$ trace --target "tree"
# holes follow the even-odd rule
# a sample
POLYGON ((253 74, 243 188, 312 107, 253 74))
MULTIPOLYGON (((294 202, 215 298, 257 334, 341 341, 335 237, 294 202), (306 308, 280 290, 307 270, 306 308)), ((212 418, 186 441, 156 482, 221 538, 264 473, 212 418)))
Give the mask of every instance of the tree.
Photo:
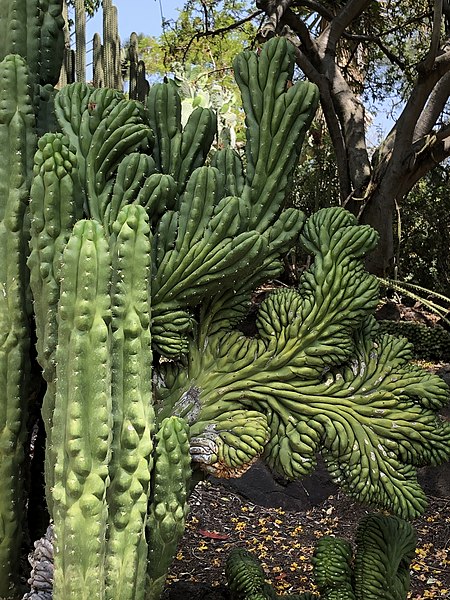
POLYGON ((296 46, 296 61, 308 79, 317 84, 320 90, 321 104, 335 151, 340 184, 340 201, 357 213, 363 223, 370 223, 380 233, 380 244, 368 260, 368 266, 373 273, 384 274, 393 257, 393 222, 396 203, 400 204, 417 182, 450 154, 450 124, 446 110, 450 89, 449 4, 447 0, 419 3, 408 0, 379 2, 368 0, 352 0, 336 2, 308 0, 259 0, 258 5, 268 17, 262 32, 264 37, 279 33, 287 36, 296 46), (367 139, 366 116, 368 112, 362 100, 374 94, 381 100, 395 90, 404 104, 393 128, 371 156, 367 139))
MULTIPOLYGON (((262 40, 275 35, 286 35, 296 47, 296 62, 307 78, 318 85, 323 113, 334 150, 339 180, 339 202, 357 214, 361 222, 372 224, 380 234, 380 244, 367 260, 368 269, 377 274, 384 274, 392 263, 394 252, 393 227, 396 204, 401 204, 416 183, 450 155, 450 123, 446 109, 450 91, 450 5, 448 0, 430 0, 418 3, 413 0, 386 1, 358 0, 258 0, 257 5, 268 18, 258 34, 262 40), (388 98, 393 96, 401 109, 393 127, 376 149, 371 149, 367 135, 367 121, 376 101, 386 112, 388 98)), ((218 35, 219 29, 212 30, 205 17, 201 36, 218 35)))

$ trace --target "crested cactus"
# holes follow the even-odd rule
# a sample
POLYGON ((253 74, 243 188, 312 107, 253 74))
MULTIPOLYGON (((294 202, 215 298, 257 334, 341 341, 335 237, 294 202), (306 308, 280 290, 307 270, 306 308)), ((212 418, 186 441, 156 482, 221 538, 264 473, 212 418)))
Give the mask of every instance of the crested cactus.
POLYGON ((299 595, 277 595, 273 588, 265 582, 265 574, 257 558, 245 549, 237 548, 231 551, 226 563, 226 576, 232 600, 274 600, 282 598, 288 600, 378 600, 406 600, 410 584, 409 567, 414 555, 417 539, 416 533, 410 524, 397 517, 369 514, 360 522, 356 534, 356 549, 353 556, 352 545, 344 539, 327 536, 320 539, 316 545, 313 558, 313 575, 319 594, 306 592, 299 595))

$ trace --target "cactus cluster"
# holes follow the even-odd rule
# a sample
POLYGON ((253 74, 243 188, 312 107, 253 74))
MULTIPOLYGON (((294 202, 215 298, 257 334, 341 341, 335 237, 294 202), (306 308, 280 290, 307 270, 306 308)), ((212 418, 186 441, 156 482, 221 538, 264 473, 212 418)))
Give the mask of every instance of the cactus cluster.
POLYGON ((232 600, 326 600, 406 600, 410 583, 410 564, 414 556, 417 539, 417 535, 410 524, 397 517, 369 513, 360 523, 356 533, 356 548, 354 553, 350 543, 345 539, 328 536, 322 538, 317 542, 313 557, 313 574, 318 594, 310 592, 279 596, 265 580, 266 576, 257 558, 245 549, 237 548, 231 551, 226 563, 226 575, 232 600))
POLYGON ((381 332, 405 338, 412 344, 415 358, 435 360, 450 360, 450 332, 440 325, 429 326, 422 323, 407 320, 401 321, 383 320, 379 322, 381 332))
MULTIPOLYGON (((0 234, 8 258, 0 271, 1 460, 0 465, 0 599, 16 599, 21 525, 25 505, 23 463, 28 450, 25 424, 31 386, 31 306, 37 340, 37 356, 46 388, 42 409, 46 438, 45 467, 47 506, 54 524, 53 599, 157 600, 184 527, 188 496, 194 482, 210 471, 222 477, 240 476, 260 456, 287 477, 298 478, 313 471, 317 453, 322 453, 333 479, 354 497, 411 518, 425 510, 425 497, 416 480, 416 466, 443 462, 450 453, 450 427, 436 414, 448 399, 448 389, 440 379, 409 364, 410 348, 405 342, 378 332, 372 313, 377 303, 378 281, 364 271, 363 257, 376 244, 376 233, 341 208, 322 210, 307 221, 299 210, 284 208, 285 192, 318 100, 317 88, 307 82, 293 84, 294 49, 283 37, 266 43, 260 53, 242 52, 233 64, 246 116, 247 140, 244 158, 228 147, 211 153, 217 119, 212 109, 196 107, 183 127, 179 94, 170 82, 153 86, 144 105, 110 88, 95 88, 80 82, 66 86, 55 95, 35 69, 29 80, 25 58, 8 55, 0 65, 0 107, 4 178, 0 178, 0 234), (258 309, 253 338, 238 329, 248 313, 254 289, 283 272, 283 257, 299 240, 314 259, 301 276, 299 289, 281 289, 269 295, 258 309), (36 143, 37 121, 48 130, 36 143)), ((45 62, 52 42, 56 57, 62 35, 61 2, 28 0, 26 5, 40 11, 39 66, 54 83, 58 69, 45 62)), ((12 22, 21 3, 10 0, 12 22)), ((28 54, 34 66, 36 48, 28 54)))

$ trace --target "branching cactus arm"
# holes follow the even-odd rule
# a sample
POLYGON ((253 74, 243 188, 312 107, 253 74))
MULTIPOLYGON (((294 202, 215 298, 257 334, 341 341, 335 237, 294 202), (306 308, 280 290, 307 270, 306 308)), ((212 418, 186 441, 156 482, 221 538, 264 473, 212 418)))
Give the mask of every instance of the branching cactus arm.
POLYGON ((152 405, 152 360, 150 326, 150 308, 148 284, 150 268, 150 232, 144 207, 131 205, 123 209, 113 227, 112 245, 112 322, 112 410, 114 421, 111 461, 109 467, 111 482, 107 490, 108 512, 108 527, 106 596, 115 600, 142 600, 144 596, 147 566, 147 543, 145 537, 145 530, 152 463, 152 434, 154 423, 154 413, 152 405))
MULTIPOLYGON (((138 151, 148 152, 153 144, 153 134, 148 126, 144 109, 139 102, 124 100, 121 93, 104 88, 95 89, 79 82, 65 87, 57 95, 55 105, 56 114, 62 130, 69 138, 71 145, 75 148, 79 165, 80 178, 87 197, 87 210, 89 215, 105 225, 105 214, 109 205, 116 172, 121 161, 125 155, 138 151)), ((118 212, 112 216, 113 221, 118 212)))
POLYGON ((42 415, 46 431, 46 443, 47 447, 45 467, 48 506, 51 512, 51 496, 50 489, 53 485, 53 467, 55 458, 52 454, 51 434, 55 396, 55 354, 57 343, 57 310, 60 288, 59 282, 62 254, 74 224, 82 217, 83 205, 81 190, 78 178, 76 157, 69 148, 68 138, 60 134, 47 134, 39 140, 39 147, 35 157, 34 178, 31 190, 30 212, 31 218, 31 228, 30 255, 28 259, 28 266, 30 270, 30 282, 34 303, 38 358, 47 386, 42 408, 42 415))
POLYGON ((109 326, 111 309, 109 292, 110 264, 108 245, 101 226, 95 221, 81 221, 76 224, 64 251, 61 272, 61 289, 58 313, 58 345, 56 353, 56 394, 52 436, 55 456, 53 498, 55 551, 54 600, 89 599, 103 600, 104 594, 107 518, 106 491, 109 481, 108 464, 110 459, 112 422, 110 344, 109 326))
POLYGON ((24 487, 24 446, 27 434, 26 423, 30 390, 30 339, 28 281, 26 262, 28 237, 25 215, 31 181, 32 167, 31 157, 35 146, 35 120, 30 93, 30 82, 25 61, 17 55, 9 55, 0 64, 0 146, 2 153, 0 172, 0 242, 3 254, 0 263, 0 495, 0 598, 15 598, 19 557, 22 538, 22 523, 25 508, 24 487))
POLYGON ((173 176, 177 184, 179 193, 183 192, 191 174, 196 168, 203 165, 216 133, 217 125, 216 115, 211 109, 199 107, 192 112, 183 130, 181 120, 181 99, 174 84, 169 82, 165 84, 157 84, 151 87, 147 102, 150 124, 155 134, 155 148, 154 155, 158 169, 161 173, 173 176))
POLYGON ((244 51, 237 56, 234 62, 234 70, 236 81, 240 89, 246 117, 247 132, 246 155, 247 161, 246 182, 242 196, 251 208, 250 226, 262 232, 273 222, 283 205, 289 176, 298 159, 304 137, 315 113, 318 101, 318 89, 312 84, 292 83, 294 64, 294 47, 284 38, 275 38, 263 46, 259 57, 253 51, 244 51))

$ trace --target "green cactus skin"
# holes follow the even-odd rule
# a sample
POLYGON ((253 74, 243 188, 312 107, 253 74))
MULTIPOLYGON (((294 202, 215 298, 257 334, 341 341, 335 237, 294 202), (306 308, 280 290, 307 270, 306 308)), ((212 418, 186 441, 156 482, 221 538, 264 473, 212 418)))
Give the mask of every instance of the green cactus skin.
POLYGON ((26 210, 31 182, 32 158, 36 140, 34 128, 35 124, 27 66, 24 60, 16 55, 7 56, 0 64, 0 146, 1 150, 0 203, 0 242, 4 253, 0 262, 0 496, 0 599, 16 598, 18 578, 19 555, 22 539, 22 522, 25 510, 24 485, 24 446, 27 435, 26 425, 28 405, 30 394, 30 308, 26 262, 28 247, 28 229, 26 210))
POLYGON ((81 221, 76 224, 64 251, 61 272, 61 289, 58 313, 58 344, 56 352, 56 394, 52 438, 56 460, 54 468, 53 507, 55 542, 54 600, 104 599, 107 518, 106 489, 109 483, 108 465, 111 452, 112 412, 111 387, 111 361, 109 325, 111 314, 109 290, 110 264, 108 245, 101 226, 94 221, 81 221))
POLYGON ((110 203, 114 180, 119 164, 125 155, 139 151, 148 152, 153 146, 153 134, 147 123, 144 107, 138 102, 125 100, 120 92, 108 89, 96 89, 80 82, 66 87, 57 94, 55 101, 55 112, 62 131, 67 135, 76 152, 79 168, 80 180, 86 195, 88 204, 85 208, 88 215, 101 223, 105 223, 105 214, 110 203))
POLYGON ((256 557, 246 550, 242 548, 235 548, 231 550, 227 560, 225 573, 230 593, 232 600, 273 600, 277 597, 272 587, 265 582, 266 577, 264 571, 256 557))
POLYGON ((51 513, 51 494, 50 489, 53 485, 53 467, 55 459, 51 442, 51 434, 55 397, 55 378, 56 374, 55 355, 58 334, 57 311, 60 289, 59 283, 62 254, 74 224, 82 217, 83 207, 83 199, 78 178, 76 157, 68 146, 68 138, 60 134, 47 134, 39 140, 38 149, 35 156, 34 177, 31 189, 30 213, 31 217, 31 237, 30 246, 31 252, 27 262, 30 272, 30 284, 33 296, 37 339, 37 348, 38 358, 47 386, 42 408, 42 415, 46 431, 46 443, 47 447, 45 463, 47 504, 51 513))
POLYGON ((316 546, 313 557, 314 575, 315 582, 319 590, 321 599, 326 600, 356 600, 352 584, 352 565, 353 555, 351 544, 345 540, 328 536, 325 536, 319 540, 316 546))
MULTIPOLYGON (((104 73, 103 63, 102 48, 101 38, 99 34, 95 32, 93 39, 93 84, 95 88, 100 88, 104 87, 105 78, 104 73)), ((131 94, 129 98, 132 98, 131 94)))
POLYGON ((156 435, 155 460, 152 478, 152 489, 151 500, 147 524, 147 530, 149 549, 148 573, 145 599, 150 600, 158 600, 163 590, 168 569, 176 552, 177 546, 184 532, 185 520, 188 511, 187 500, 188 491, 191 474, 189 448, 188 424, 183 419, 173 416, 162 421, 161 425, 156 435))
POLYGON ((112 408, 114 421, 111 464, 109 468, 111 480, 107 493, 109 518, 106 570, 106 597, 116 600, 142 600, 144 596, 147 566, 147 546, 145 531, 152 465, 152 435, 154 420, 154 413, 152 405, 152 385, 150 311, 148 283, 150 268, 150 233, 147 216, 143 207, 131 204, 122 210, 116 223, 111 241, 113 263, 111 296, 112 300, 112 408))
POLYGON ((48 84, 54 85, 58 82, 64 43, 63 33, 64 21, 62 14, 62 0, 3 0, 0 7, 0 60, 9 54, 18 54, 27 60, 31 82, 43 85, 48 84))
POLYGON ((158 84, 152 86, 148 97, 147 104, 150 120, 150 124, 155 134, 155 148, 154 155, 159 171, 173 176, 178 185, 178 191, 182 193, 191 174, 197 167, 203 165, 216 133, 217 125, 215 113, 207 108, 198 107, 192 112, 184 129, 181 124, 181 100, 176 88, 172 83, 158 84))
POLYGON ((241 158, 236 151, 230 148, 226 148, 218 151, 213 155, 211 162, 211 166, 216 167, 223 176, 224 178, 225 196, 241 196, 244 188, 245 180, 241 158))
POLYGON ((154 160, 149 156, 137 153, 131 153, 123 159, 119 165, 112 193, 111 201, 105 213, 104 222, 104 226, 110 230, 115 222, 122 207, 132 203, 136 202, 149 177, 156 172, 154 160))
POLYGON ((1 3, 0 10, 0 60, 8 54, 17 54, 26 59, 29 71, 29 79, 36 117, 36 128, 39 134, 54 129, 53 104, 54 91, 53 87, 58 81, 61 68, 64 46, 64 19, 62 15, 62 0, 6 0, 1 3))
POLYGON ((250 51, 244 51, 237 56, 233 64, 236 81, 240 89, 246 117, 247 132, 246 155, 247 160, 246 173, 246 183, 242 195, 243 200, 250 205, 250 226, 258 231, 264 231, 273 221, 284 202, 288 179, 298 159, 304 137, 315 113, 318 101, 318 90, 314 85, 297 83, 288 87, 293 76, 295 49, 283 36, 272 40, 264 45, 259 56, 250 51))
POLYGON ((410 585, 410 564, 415 555, 417 536, 412 526, 407 522, 395 517, 378 514, 369 515, 359 524, 356 537, 357 548, 354 567, 354 587, 357 600, 406 600, 410 585))

